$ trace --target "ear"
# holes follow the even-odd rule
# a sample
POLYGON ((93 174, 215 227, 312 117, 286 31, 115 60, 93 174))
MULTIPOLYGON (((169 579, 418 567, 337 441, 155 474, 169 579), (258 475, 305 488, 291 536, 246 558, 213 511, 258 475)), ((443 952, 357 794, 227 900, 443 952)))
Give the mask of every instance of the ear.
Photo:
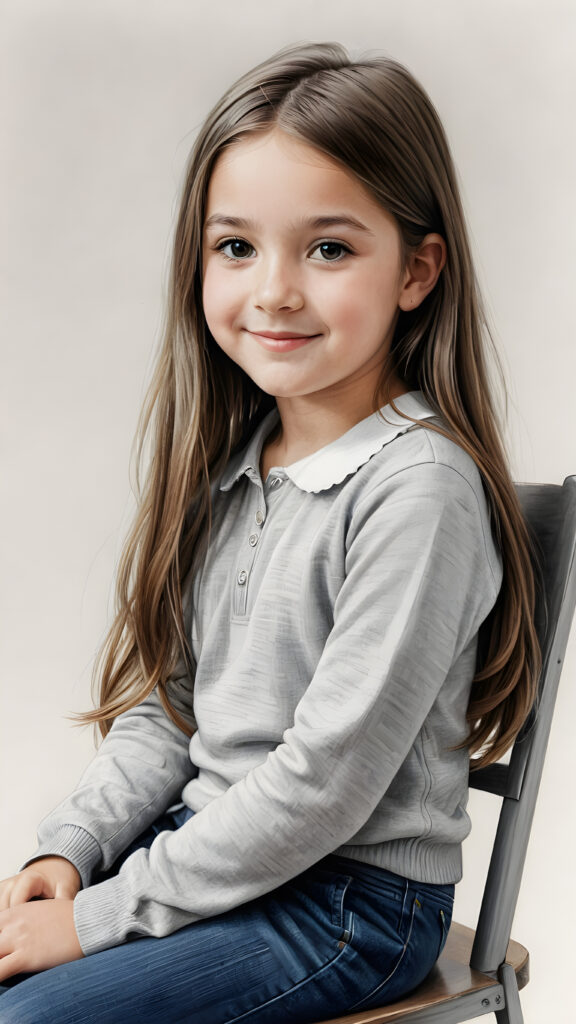
POLYGON ((446 262, 447 251, 445 242, 441 235, 434 233, 426 236, 418 248, 410 253, 408 259, 404 277, 404 281, 398 301, 399 308, 404 311, 410 311, 418 307, 424 299, 433 289, 446 262))

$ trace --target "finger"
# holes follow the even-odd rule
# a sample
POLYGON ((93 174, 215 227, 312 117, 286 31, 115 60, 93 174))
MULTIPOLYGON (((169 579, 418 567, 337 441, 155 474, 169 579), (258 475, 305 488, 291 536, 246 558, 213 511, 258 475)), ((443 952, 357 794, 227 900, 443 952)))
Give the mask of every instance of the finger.
POLYGON ((15 877, 10 897, 9 908, 28 902, 33 898, 48 895, 45 890, 46 884, 46 879, 40 874, 33 872, 24 872, 15 877))
POLYGON ((22 972, 21 962, 18 953, 12 952, 5 955, 0 955, 0 983, 13 976, 22 972))
POLYGON ((5 880, 0 887, 0 911, 7 910, 10 906, 10 897, 14 882, 14 878, 10 878, 5 880))

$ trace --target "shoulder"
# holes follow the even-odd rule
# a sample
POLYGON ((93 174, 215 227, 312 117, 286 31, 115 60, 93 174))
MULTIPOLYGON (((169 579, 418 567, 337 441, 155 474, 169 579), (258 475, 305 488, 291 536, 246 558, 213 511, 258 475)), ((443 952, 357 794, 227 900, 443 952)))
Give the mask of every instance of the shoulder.
POLYGON ((427 427, 419 425, 396 438, 373 456, 358 472, 359 498, 368 497, 372 492, 381 491, 394 492, 414 489, 432 496, 457 495, 486 507, 486 499, 481 475, 472 457, 453 440, 427 427))
POLYGON ((491 511, 480 473, 472 457, 454 441, 435 431, 419 426, 399 436, 373 456, 357 473, 350 523, 353 534, 368 529, 383 530, 401 546, 411 534, 415 544, 424 543, 433 538, 435 544, 441 543, 457 557, 472 557, 473 553, 484 562, 497 588, 501 579, 501 559, 493 534, 491 511))

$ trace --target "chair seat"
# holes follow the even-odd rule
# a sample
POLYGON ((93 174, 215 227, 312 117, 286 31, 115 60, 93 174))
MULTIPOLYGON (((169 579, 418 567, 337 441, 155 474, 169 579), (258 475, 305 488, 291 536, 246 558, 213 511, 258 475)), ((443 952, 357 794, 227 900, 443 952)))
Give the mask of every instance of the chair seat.
MULTIPOLYGON (((453 922, 441 957, 425 981, 407 997, 399 1001, 377 1009, 361 1011, 326 1021, 321 1024, 387 1024, 391 1022, 404 1020, 420 1011, 429 1011, 466 994, 479 993, 479 1013, 493 1012, 499 1008, 498 999, 502 1000, 502 989, 497 978, 472 970, 469 964, 475 934, 473 929, 453 922), (489 999, 489 1005, 482 1003, 482 999, 489 999)), ((529 955, 525 947, 514 941, 510 941, 507 952, 506 962, 515 970, 519 990, 529 981, 529 955)))

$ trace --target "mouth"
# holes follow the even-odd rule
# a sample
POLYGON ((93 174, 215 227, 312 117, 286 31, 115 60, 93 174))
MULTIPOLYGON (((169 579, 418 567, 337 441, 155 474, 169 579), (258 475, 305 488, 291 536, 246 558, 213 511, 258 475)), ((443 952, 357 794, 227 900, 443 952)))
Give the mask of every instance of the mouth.
POLYGON ((312 341, 320 336, 319 334, 304 334, 291 331, 287 332, 269 331, 248 331, 263 347, 271 351, 289 351, 293 349, 301 347, 312 341))

